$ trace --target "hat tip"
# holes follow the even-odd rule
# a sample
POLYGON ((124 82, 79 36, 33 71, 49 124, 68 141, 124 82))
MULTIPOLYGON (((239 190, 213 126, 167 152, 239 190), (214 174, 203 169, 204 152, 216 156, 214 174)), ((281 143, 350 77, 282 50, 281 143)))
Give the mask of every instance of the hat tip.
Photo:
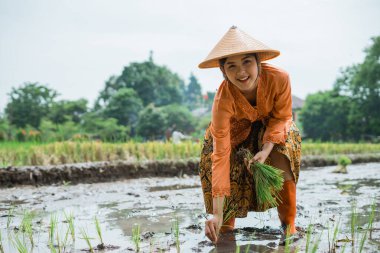
POLYGON ((232 25, 230 29, 237 29, 237 26, 233 25, 233 27, 232 25))

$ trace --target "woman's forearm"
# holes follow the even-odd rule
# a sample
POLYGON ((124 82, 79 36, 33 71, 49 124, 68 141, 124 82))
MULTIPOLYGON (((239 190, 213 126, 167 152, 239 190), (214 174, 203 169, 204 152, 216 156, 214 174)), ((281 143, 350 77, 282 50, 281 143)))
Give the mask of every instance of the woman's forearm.
POLYGON ((220 228, 223 224, 223 216, 224 200, 225 196, 221 196, 223 197, 214 197, 213 200, 213 215, 217 217, 218 219, 218 230, 217 228, 218 232, 220 228))
POLYGON ((263 151, 268 155, 270 154, 274 146, 274 143, 270 142, 268 142, 264 144, 262 150, 263 151))

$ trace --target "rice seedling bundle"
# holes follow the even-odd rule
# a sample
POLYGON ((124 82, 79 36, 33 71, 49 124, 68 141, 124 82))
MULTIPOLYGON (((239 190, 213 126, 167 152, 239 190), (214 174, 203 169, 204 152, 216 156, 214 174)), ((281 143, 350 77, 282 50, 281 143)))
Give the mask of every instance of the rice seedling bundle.
MULTIPOLYGON (((274 207, 279 205, 278 200, 281 201, 279 193, 282 190, 284 179, 282 175, 282 171, 272 166, 259 162, 255 162, 248 168, 252 173, 256 195, 257 203, 260 208, 270 207, 274 207)), ((242 152, 244 158, 249 161, 254 157, 252 153, 247 149, 240 149, 239 152, 242 152)))

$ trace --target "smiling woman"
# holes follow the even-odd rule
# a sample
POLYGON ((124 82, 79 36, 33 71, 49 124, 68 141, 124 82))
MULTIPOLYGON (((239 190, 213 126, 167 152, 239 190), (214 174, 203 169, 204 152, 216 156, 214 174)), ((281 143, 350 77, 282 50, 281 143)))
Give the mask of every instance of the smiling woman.
POLYGON ((295 227, 296 207, 296 184, 299 177, 301 149, 301 139, 299 131, 292 119, 292 101, 290 81, 288 73, 284 70, 275 66, 261 62, 278 56, 280 51, 274 50, 235 27, 231 27, 206 58, 198 67, 203 68, 219 67, 225 79, 220 85, 213 103, 212 120, 206 131, 201 154, 199 173, 201 179, 206 211, 214 217, 205 223, 205 233, 213 242, 217 241, 218 234, 234 230, 235 218, 247 217, 247 211, 264 211, 274 206, 269 205, 259 206, 256 198, 255 183, 253 178, 247 169, 251 163, 257 162, 269 164, 281 170, 284 178, 283 188, 279 194, 281 200, 277 208, 283 232, 283 238, 281 244, 285 243, 285 236, 291 236, 292 240, 296 240, 298 235, 295 227), (247 149, 255 155, 251 160, 244 160, 239 154, 241 149, 247 149), (223 219, 227 214, 229 219, 223 219))

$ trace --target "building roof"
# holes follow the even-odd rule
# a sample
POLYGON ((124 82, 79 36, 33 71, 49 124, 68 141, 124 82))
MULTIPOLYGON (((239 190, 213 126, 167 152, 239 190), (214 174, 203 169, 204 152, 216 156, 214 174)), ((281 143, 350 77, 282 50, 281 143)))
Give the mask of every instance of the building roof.
POLYGON ((304 100, 303 100, 300 98, 294 95, 292 95, 292 108, 293 110, 297 109, 301 109, 302 108, 304 104, 304 100))

